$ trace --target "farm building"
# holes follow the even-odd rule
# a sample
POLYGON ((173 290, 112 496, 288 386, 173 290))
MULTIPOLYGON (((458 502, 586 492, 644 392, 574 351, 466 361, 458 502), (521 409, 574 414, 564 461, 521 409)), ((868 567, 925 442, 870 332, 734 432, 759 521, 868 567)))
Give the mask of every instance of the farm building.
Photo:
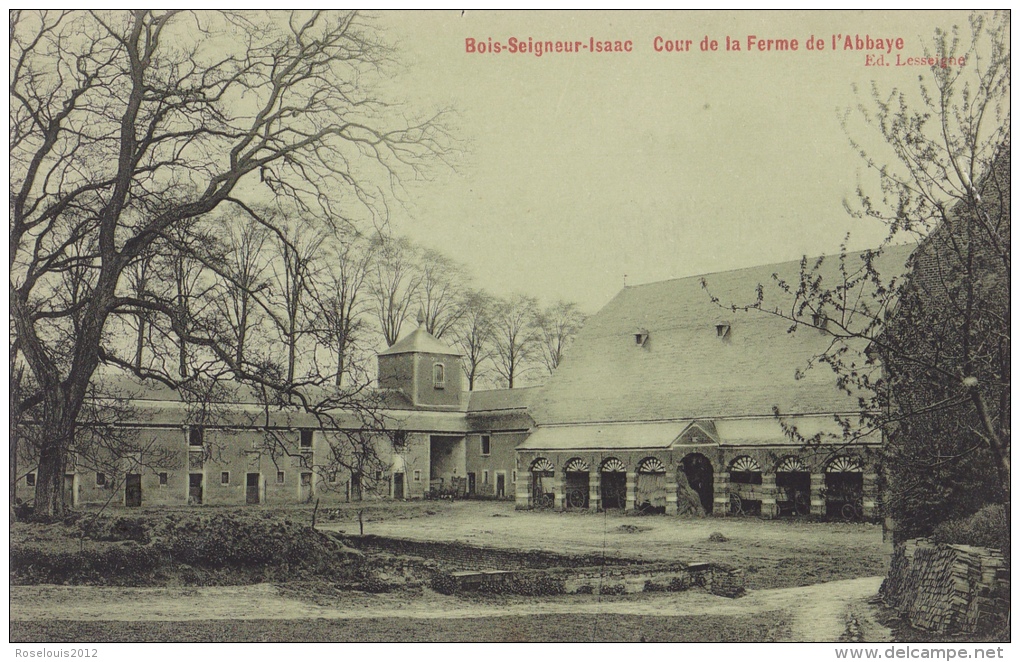
MULTIPOLYGON (((782 293, 777 282, 800 283, 800 261, 627 287, 585 324, 563 363, 528 408, 536 429, 518 449, 518 464, 528 479, 518 481, 517 506, 592 509, 643 509, 675 513, 693 509, 719 515, 737 510, 771 516, 797 513, 834 516, 871 517, 877 512, 879 434, 859 430, 852 445, 844 441, 844 426, 860 425, 860 394, 841 391, 828 365, 803 370, 830 346, 831 336, 810 325, 793 328, 789 320, 763 311, 792 306, 793 296, 782 293), (760 283, 761 310, 745 309, 756 301, 760 283)), ((887 249, 876 269, 885 276, 901 273, 910 248, 887 249)), ((839 278, 838 258, 829 258, 819 271, 825 279, 839 278)), ((849 273, 861 268, 862 255, 846 256, 849 273)), ((814 323, 826 324, 823 314, 814 323)))
MULTIPOLYGON (((757 284, 773 283, 773 274, 796 283, 800 261, 626 287, 586 324, 548 384, 539 388, 466 391, 458 352, 420 327, 378 355, 378 388, 367 396, 365 410, 312 414, 294 407, 269 405, 239 390, 197 410, 170 392, 134 385, 122 388, 124 407, 115 426, 141 450, 105 469, 80 462, 66 473, 67 501, 76 505, 109 503, 127 505, 273 504, 354 501, 369 497, 407 499, 429 496, 468 496, 515 499, 519 508, 614 509, 672 513, 697 511, 717 516, 738 511, 770 517, 792 514, 868 517, 876 515, 879 434, 863 435, 849 446, 843 442, 844 427, 856 425, 861 395, 839 390, 832 372, 823 365, 801 372, 832 340, 814 327, 791 328, 790 321, 739 306, 755 301, 757 284), (363 458, 353 449, 372 448, 363 458)), ((900 273, 909 251, 903 248, 886 251, 881 273, 900 273)), ((35 477, 30 471, 17 481, 17 498, 30 500, 35 477)), ((762 291, 764 308, 781 302, 768 284, 762 291)))

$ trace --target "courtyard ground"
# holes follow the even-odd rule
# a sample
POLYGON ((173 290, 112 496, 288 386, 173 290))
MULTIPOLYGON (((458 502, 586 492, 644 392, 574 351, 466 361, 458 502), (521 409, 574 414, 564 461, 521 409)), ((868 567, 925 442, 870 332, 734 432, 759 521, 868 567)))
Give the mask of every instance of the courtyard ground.
MULTIPOLYGON (((744 569, 749 590, 810 585, 829 581, 884 575, 890 546, 883 545, 881 526, 867 523, 819 522, 792 519, 762 520, 754 517, 685 519, 660 515, 638 516, 621 513, 588 513, 517 511, 512 503, 492 501, 439 501, 416 505, 413 517, 398 510, 365 510, 364 533, 418 540, 457 542, 496 548, 545 550, 562 553, 590 553, 654 561, 721 562, 744 569), (721 534, 723 539, 709 540, 713 533, 721 534)), ((359 532, 355 509, 346 507, 333 513, 334 520, 320 524, 318 528, 355 534, 359 532)))
MULTIPOLYGON (((749 592, 736 600, 698 591, 614 596, 571 595, 531 598, 515 596, 441 595, 425 588, 380 594, 335 590, 325 582, 215 586, 114 587, 110 586, 13 586, 10 594, 12 641, 707 641, 833 641, 845 636, 851 620, 865 641, 888 641, 889 631, 876 622, 869 599, 877 592, 885 568, 880 528, 875 525, 725 518, 686 520, 668 517, 516 511, 508 502, 439 502, 353 504, 318 511, 318 527, 357 534, 359 510, 366 534, 514 549, 600 554, 647 560, 714 561, 744 568, 749 592)), ((311 509, 287 509, 283 514, 293 520, 310 521, 311 509)))

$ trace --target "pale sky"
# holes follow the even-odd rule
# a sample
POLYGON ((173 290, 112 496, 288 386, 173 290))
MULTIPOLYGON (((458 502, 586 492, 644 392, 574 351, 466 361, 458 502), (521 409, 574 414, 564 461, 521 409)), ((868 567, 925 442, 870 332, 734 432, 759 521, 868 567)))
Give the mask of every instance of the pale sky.
MULTIPOLYGON (((848 231, 853 249, 874 246, 884 237, 884 229, 849 217, 842 205, 865 175, 839 121, 839 114, 857 103, 851 85, 914 88, 925 67, 896 66, 896 57, 920 56, 935 26, 967 28, 967 12, 958 12, 572 13, 454 11, 380 13, 376 19, 405 62, 407 70, 393 82, 395 93, 417 107, 451 106, 457 109, 457 135, 469 143, 470 153, 458 161, 457 171, 411 188, 412 208, 394 218, 395 229, 467 263, 478 285, 500 295, 523 291, 548 303, 559 298, 577 301, 587 312, 597 311, 627 283, 636 284, 835 252, 848 231), (632 53, 466 54, 465 38, 509 44, 510 37, 547 41, 632 40, 632 53), (867 51, 832 49, 833 34, 904 40, 885 57, 891 66, 864 66, 867 51), (725 36, 736 38, 745 49, 749 37, 799 40, 797 52, 725 52, 725 36), (693 40, 690 53, 654 52, 654 37, 693 40), (701 52, 700 43, 705 36, 719 41, 718 51, 701 52), (823 39, 823 51, 805 49, 810 35, 823 39)), ((854 120, 862 137, 869 131, 854 120)))

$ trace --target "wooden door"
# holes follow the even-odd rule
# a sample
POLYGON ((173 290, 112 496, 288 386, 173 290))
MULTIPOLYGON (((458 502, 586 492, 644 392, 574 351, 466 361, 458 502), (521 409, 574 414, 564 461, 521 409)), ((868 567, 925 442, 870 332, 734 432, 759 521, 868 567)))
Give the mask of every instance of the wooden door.
POLYGON ((140 474, 127 474, 125 485, 125 505, 128 507, 140 507, 142 502, 142 487, 140 474))
POLYGON ((248 473, 246 480, 246 504, 253 505, 260 503, 260 498, 259 473, 248 473))

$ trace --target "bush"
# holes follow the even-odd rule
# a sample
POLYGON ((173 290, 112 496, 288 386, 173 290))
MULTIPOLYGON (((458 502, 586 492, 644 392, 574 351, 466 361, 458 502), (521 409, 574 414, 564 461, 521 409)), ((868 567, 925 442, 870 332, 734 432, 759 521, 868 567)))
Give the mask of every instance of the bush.
POLYGON ((601 587, 600 592, 601 595, 623 595, 626 591, 626 587, 622 584, 612 584, 601 587))
POLYGON ((708 539, 711 542, 715 542, 717 543, 726 542, 730 539, 723 534, 719 532, 713 532, 708 539))
POLYGON ((991 504, 984 507, 969 517, 944 522, 935 527, 933 537, 937 542, 951 544, 961 544, 999 549, 1003 552, 1004 558, 1008 560, 1010 551, 1010 539, 1009 516, 1006 506, 1002 504, 991 504))

